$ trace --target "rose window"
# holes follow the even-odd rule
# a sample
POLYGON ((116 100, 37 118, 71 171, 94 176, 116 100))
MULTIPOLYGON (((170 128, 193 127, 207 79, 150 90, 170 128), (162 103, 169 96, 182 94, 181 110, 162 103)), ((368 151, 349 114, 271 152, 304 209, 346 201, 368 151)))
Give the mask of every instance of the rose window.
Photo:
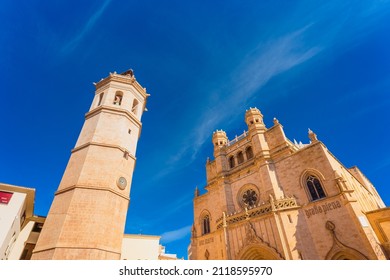
POLYGON ((249 206, 251 207, 255 205, 258 199, 257 194, 254 190, 250 189, 246 191, 245 191, 242 197, 242 200, 245 205, 245 206, 249 206))

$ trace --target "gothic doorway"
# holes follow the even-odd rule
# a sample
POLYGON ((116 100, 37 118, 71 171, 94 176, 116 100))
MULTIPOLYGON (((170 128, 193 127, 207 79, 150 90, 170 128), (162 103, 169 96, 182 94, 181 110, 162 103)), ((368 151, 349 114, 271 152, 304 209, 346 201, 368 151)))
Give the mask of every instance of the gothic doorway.
POLYGON ((237 259, 242 260, 280 260, 282 259, 280 255, 273 249, 267 246, 265 246, 257 244, 252 244, 242 248, 237 256, 237 259))
POLYGON ((353 249, 348 249, 350 250, 345 250, 339 251, 333 254, 334 255, 328 254, 326 258, 326 259, 331 260, 367 260, 367 259, 364 255, 357 251, 353 249))

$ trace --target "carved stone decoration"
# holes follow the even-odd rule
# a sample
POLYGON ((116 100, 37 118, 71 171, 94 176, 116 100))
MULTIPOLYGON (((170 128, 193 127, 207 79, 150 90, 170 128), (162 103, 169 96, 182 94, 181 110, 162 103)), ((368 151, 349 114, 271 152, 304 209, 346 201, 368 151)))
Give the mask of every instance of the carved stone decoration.
POLYGON ((245 228, 246 232, 246 243, 253 243, 261 241, 264 241, 259 237, 258 237, 252 224, 249 221, 246 226, 245 228))
POLYGON ((245 238, 242 246, 240 250, 236 253, 235 259, 247 259, 243 256, 247 255, 249 251, 257 251, 258 253, 254 255, 260 254, 264 255, 264 259, 284 259, 278 250, 265 241, 257 234, 255 229, 252 223, 248 221, 245 225, 245 238))
POLYGON ((367 260, 368 258, 363 254, 357 250, 344 244, 337 238, 336 233, 335 231, 336 227, 334 223, 330 221, 327 221, 325 225, 326 229, 329 230, 333 238, 333 244, 331 248, 328 252, 325 258, 325 259, 330 260, 367 260))
POLYGON ((346 181, 342 175, 338 172, 335 169, 334 173, 336 185, 337 185, 341 193, 342 192, 347 191, 348 189, 346 182, 346 181))
POLYGON ((313 143, 318 142, 317 136, 309 127, 308 132, 309 138, 312 144, 313 143))
POLYGON ((326 228, 327 229, 332 232, 332 233, 335 237, 334 229, 335 231, 335 226, 331 221, 327 221, 325 226, 326 228))
POLYGON ((210 254, 208 250, 206 248, 206 250, 204 255, 206 260, 209 260, 210 254))
POLYGON ((256 192, 252 189, 249 189, 245 191, 242 197, 243 202, 248 208, 248 206, 251 207, 255 206, 258 201, 258 196, 256 192))
POLYGON ((195 198, 196 197, 200 196, 200 193, 198 187, 196 186, 194 194, 195 198))
POLYGON ((193 224, 192 228, 191 233, 192 231, 192 237, 197 237, 197 234, 195 226, 193 224))
MULTIPOLYGON (((259 203, 260 193, 258 187, 253 184, 245 184, 244 186, 240 188, 239 192, 237 194, 237 201, 239 205, 240 205, 242 209, 246 208, 250 209, 256 207, 259 203)), ((241 175, 245 175, 244 173, 241 175)))
POLYGON ((387 259, 386 258, 384 251, 385 248, 381 249, 383 248, 381 247, 379 242, 377 240, 372 234, 370 238, 370 240, 369 238, 371 244, 374 244, 373 247, 374 250, 376 255, 382 257, 383 259, 387 259))

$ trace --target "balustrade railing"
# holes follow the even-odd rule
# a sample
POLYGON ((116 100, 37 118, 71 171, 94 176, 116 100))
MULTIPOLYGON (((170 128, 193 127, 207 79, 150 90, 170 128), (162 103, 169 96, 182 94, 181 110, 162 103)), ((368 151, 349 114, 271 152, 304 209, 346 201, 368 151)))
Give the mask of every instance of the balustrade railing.
POLYGON ((235 136, 235 138, 231 140, 227 143, 227 146, 230 146, 239 141, 245 138, 248 134, 248 132, 246 131, 244 131, 243 134, 239 135, 240 136, 235 136))
POLYGON ((224 215, 216 220, 217 229, 220 229, 223 225, 225 221, 227 226, 250 218, 258 217, 265 214, 275 211, 283 210, 288 209, 297 208, 299 207, 294 197, 286 197, 288 198, 283 198, 275 200, 271 198, 268 203, 264 203, 253 207, 248 208, 238 213, 232 213, 226 216, 224 222, 224 215))

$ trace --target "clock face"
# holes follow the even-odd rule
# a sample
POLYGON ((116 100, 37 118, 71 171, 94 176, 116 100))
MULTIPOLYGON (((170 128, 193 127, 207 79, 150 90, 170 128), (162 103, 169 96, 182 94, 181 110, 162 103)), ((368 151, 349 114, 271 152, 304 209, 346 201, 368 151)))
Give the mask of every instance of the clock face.
POLYGON ((126 188, 127 184, 127 180, 123 177, 119 177, 117 181, 117 186, 122 190, 124 190, 126 188))

